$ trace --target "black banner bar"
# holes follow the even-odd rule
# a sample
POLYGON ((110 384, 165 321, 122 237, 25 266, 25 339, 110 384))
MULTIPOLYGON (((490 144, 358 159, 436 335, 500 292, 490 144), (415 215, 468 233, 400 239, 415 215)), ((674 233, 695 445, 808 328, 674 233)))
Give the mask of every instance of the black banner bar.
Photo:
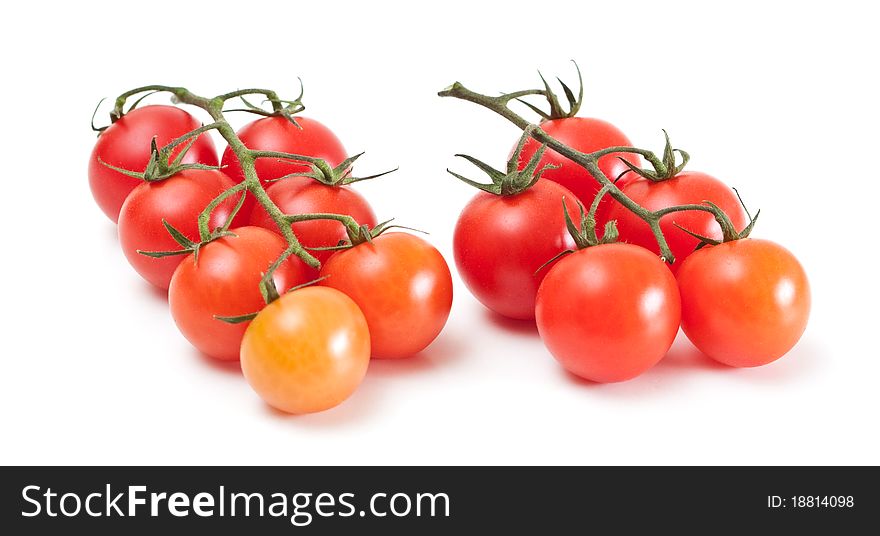
POLYGON ((736 529, 764 531, 772 528, 828 530, 843 534, 856 527, 869 532, 880 526, 880 469, 847 467, 783 468, 739 467, 552 467, 493 468, 441 467, 319 467, 297 468, 259 467, 209 467, 191 468, 155 467, 15 467, 1 469, 0 530, 5 534, 147 534, 166 533, 339 534, 350 529, 385 534, 449 534, 451 530, 472 532, 479 527, 513 534, 528 533, 551 534, 576 531, 583 533, 603 527, 626 533, 647 528, 684 533, 712 534, 736 529))

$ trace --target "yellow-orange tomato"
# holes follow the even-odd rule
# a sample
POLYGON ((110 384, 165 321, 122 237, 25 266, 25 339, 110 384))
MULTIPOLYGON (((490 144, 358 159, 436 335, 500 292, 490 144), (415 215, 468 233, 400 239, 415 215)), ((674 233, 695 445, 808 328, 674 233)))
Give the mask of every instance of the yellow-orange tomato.
POLYGON ((284 295, 264 308, 249 325, 242 342, 241 351, 241 363, 243 374, 251 386, 266 403, 285 412, 299 414, 316 412, 332 408, 347 399, 362 382, 370 360, 370 339, 366 319, 354 301, 340 291, 325 287, 307 287, 284 295))
POLYGON ((338 289, 353 299, 363 311, 369 326, 373 358, 402 358, 409 357, 425 349, 439 334, 445 325, 452 305, 452 282, 449 268, 439 251, 423 239, 410 234, 393 232, 380 235, 372 240, 334 254, 322 267, 320 275, 326 277, 319 285, 338 289))

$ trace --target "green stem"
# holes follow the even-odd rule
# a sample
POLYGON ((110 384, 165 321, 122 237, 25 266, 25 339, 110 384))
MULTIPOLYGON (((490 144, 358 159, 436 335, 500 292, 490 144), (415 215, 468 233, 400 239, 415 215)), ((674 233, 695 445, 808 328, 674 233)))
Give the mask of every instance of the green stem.
MULTIPOLYGON (((240 193, 246 189, 246 182, 241 182, 223 192, 212 200, 198 216, 198 228, 201 241, 205 242, 210 239, 212 232, 209 226, 211 213, 225 200, 236 193, 240 193)), ((235 216, 230 215, 230 219, 235 216)))
MULTIPOLYGON (((216 129, 226 141, 233 153, 237 156, 245 177, 242 185, 224 192, 214 199, 199 216, 199 232, 203 240, 210 238, 211 232, 209 228, 210 214, 223 200, 237 192, 246 190, 252 194, 273 220, 290 247, 285 251, 284 259, 293 253, 307 264, 315 268, 321 267, 319 261, 303 247, 294 233, 283 211, 270 199, 256 173, 254 163, 260 152, 249 150, 238 137, 224 116, 222 109, 227 100, 243 95, 257 93, 265 95, 277 107, 280 98, 271 90, 253 89, 241 90, 224 94, 210 99, 197 95, 182 87, 158 85, 148 85, 125 92, 116 99, 113 113, 121 115, 127 99, 135 95, 149 91, 167 92, 173 94, 178 102, 195 106, 205 110, 212 118, 214 122, 196 130, 201 132, 207 130, 216 129)), ((179 143, 195 134, 190 133, 175 141, 179 143)), ((296 158, 308 161, 310 157, 300 157, 296 158)))
POLYGON ((551 136, 537 125, 533 124, 509 108, 508 104, 511 99, 508 94, 497 97, 480 94, 466 88, 461 83, 457 82, 437 94, 442 97, 451 97, 477 104, 494 112, 524 131, 529 131, 531 137, 587 170, 590 174, 611 197, 648 224, 658 244, 661 255, 667 262, 674 262, 674 256, 660 227, 660 218, 667 213, 688 210, 700 210, 712 213, 719 222, 730 221, 729 217, 718 207, 706 205, 684 205, 680 207, 670 207, 661 211, 651 211, 643 207, 624 194, 602 171, 598 165, 598 159, 603 156, 619 152, 639 154, 659 169, 666 169, 661 159, 648 150, 631 147, 613 147, 590 153, 585 153, 572 148, 551 136))

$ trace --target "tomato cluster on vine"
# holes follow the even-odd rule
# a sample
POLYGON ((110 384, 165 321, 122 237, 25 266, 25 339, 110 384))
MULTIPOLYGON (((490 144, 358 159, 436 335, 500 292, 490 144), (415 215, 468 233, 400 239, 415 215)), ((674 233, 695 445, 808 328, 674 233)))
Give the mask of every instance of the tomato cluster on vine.
POLYGON ((805 271, 791 253, 776 243, 749 237, 758 216, 750 217, 735 190, 705 172, 683 171, 690 155, 671 146, 668 136, 662 158, 649 151, 635 148, 619 128, 601 119, 577 117, 583 96, 582 80, 578 96, 560 80, 569 105, 566 110, 542 76, 544 88, 490 96, 475 93, 457 82, 439 93, 491 109, 523 129, 523 135, 509 157, 506 173, 465 155, 493 180, 486 185, 449 172, 481 191, 462 209, 454 233, 454 260, 463 281, 478 300, 497 314, 516 319, 534 320, 547 349, 570 373, 595 382, 617 382, 637 377, 661 360, 668 352, 680 328, 697 348, 709 357, 730 366, 751 367, 770 363, 790 351, 804 332, 809 315, 810 293, 805 271), (511 110, 511 101, 519 101, 541 116, 535 125, 511 110), (547 98, 549 112, 523 99, 537 95, 547 98), (641 169, 643 157, 652 167, 641 169), (580 212, 579 223, 571 218, 580 212))
MULTIPOLYGON (((218 360, 239 361, 246 380, 267 403, 290 414, 326 410, 346 400, 364 379, 371 358, 399 359, 416 355, 433 342, 446 324, 452 306, 452 277, 442 254, 426 240, 377 218, 370 204, 351 184, 385 174, 357 177, 352 170, 362 153, 350 157, 339 138, 321 122, 301 115, 302 99, 282 100, 271 90, 248 88, 205 99, 179 86, 144 86, 117 97, 108 126, 101 129, 89 163, 89 181, 96 203, 118 227, 120 245, 131 266, 150 284, 168 291, 170 312, 181 333, 198 350, 218 360), (155 92, 170 93, 177 102, 201 108, 213 120, 205 125, 180 106, 138 105, 155 92), (224 115, 235 110, 262 116, 235 131, 224 115), (210 132, 217 131, 227 144, 219 160, 210 132), (254 96, 264 96, 269 109, 247 101, 254 96), (238 99, 244 108, 224 109, 238 99)), ((691 155, 672 146, 667 135, 662 155, 634 147, 621 129, 602 119, 577 117, 583 97, 561 82, 568 104, 565 108, 542 76, 543 87, 488 97, 455 83, 439 94, 472 102, 501 115, 524 131, 502 170, 460 154, 490 177, 486 183, 449 173, 480 190, 462 210, 453 233, 453 254, 460 277, 477 300, 499 315, 534 323, 550 353, 571 373, 596 382, 621 382, 640 375, 665 357, 680 329, 706 356, 731 366, 751 367, 770 363, 788 352, 805 332, 810 306, 809 284, 803 268, 788 250, 769 240, 750 238, 759 214, 750 215, 735 189, 708 174, 684 169, 691 155), (510 108, 516 100, 541 116, 532 124, 510 108), (537 95, 547 99, 549 112, 528 101, 537 95)))
POLYGON ((218 360, 241 362, 242 373, 253 388, 268 404, 292 414, 325 410, 346 400, 364 379, 371 358, 408 358, 424 350, 442 331, 452 306, 452 283, 449 269, 441 254, 429 242, 412 234, 391 231, 390 221, 378 223, 371 205, 349 184, 372 177, 354 177, 351 168, 360 155, 350 157, 338 137, 318 120, 294 115, 303 109, 301 101, 282 101, 270 90, 244 90, 206 99, 181 88, 149 85, 120 95, 111 114, 112 123, 100 131, 89 165, 90 184, 97 204, 118 226, 120 245, 133 268, 149 283, 168 291, 169 308, 176 325, 187 340, 201 352, 218 360), (180 102, 201 107, 214 121, 205 125, 181 107, 161 105, 137 106, 149 92, 169 92, 180 102), (239 98, 247 111, 263 116, 235 132, 225 118, 224 104, 239 98), (228 144, 219 163, 209 130, 217 130, 228 144), (245 97, 262 94, 272 105, 271 111, 252 104, 245 97), (124 111, 127 100, 136 96, 140 97, 124 111))

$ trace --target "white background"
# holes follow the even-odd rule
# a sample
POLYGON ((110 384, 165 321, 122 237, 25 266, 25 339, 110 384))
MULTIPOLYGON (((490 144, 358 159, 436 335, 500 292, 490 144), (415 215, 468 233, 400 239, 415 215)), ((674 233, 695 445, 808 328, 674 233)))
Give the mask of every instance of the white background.
POLYGON ((2 293, 3 370, 0 376, 0 464, 873 464, 880 462, 877 419, 880 368, 876 232, 878 122, 876 53, 880 46, 870 2, 741 2, 726 8, 713 3, 577 3, 449 2, 400 4, 308 2, 209 4, 173 2, 79 4, 28 2, 5 7, 1 32, 3 84, 0 111, 3 186, 2 293), (445 173, 447 165, 476 175, 451 155, 462 151, 500 165, 519 132, 499 117, 468 103, 437 98, 436 92, 456 80, 484 93, 535 86, 537 69, 572 80, 571 58, 580 61, 587 88, 582 114, 612 120, 639 146, 661 150, 661 127, 693 155, 691 169, 704 170, 739 187, 751 207, 764 209, 755 234, 783 243, 800 258, 811 279, 814 301, 810 325, 800 344, 782 360, 760 369, 738 370, 713 365, 680 336, 667 358, 641 378, 615 385, 590 385, 567 376, 545 350, 533 327, 491 317, 456 279, 454 308, 444 333, 422 356, 403 362, 373 362, 363 386, 341 407, 319 414, 292 418, 266 408, 236 370, 202 357, 177 333, 163 297, 134 274, 118 248, 114 227, 91 201, 85 169, 94 138, 87 123, 97 100, 149 82, 184 86, 207 96, 246 86, 266 86, 295 97, 298 75, 305 81, 307 114, 332 127, 352 153, 367 150, 358 169, 371 172, 399 165, 399 173, 361 187, 380 215, 425 230, 451 263, 451 232, 457 213, 474 192, 445 173))

